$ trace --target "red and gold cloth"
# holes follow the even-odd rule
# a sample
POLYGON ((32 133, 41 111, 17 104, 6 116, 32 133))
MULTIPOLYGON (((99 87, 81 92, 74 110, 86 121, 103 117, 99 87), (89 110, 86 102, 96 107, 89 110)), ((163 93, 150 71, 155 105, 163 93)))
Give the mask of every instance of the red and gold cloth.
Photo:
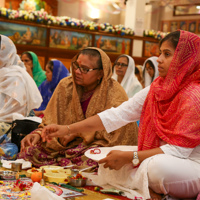
POLYGON ((180 30, 180 38, 171 63, 166 78, 158 77, 151 85, 151 87, 144 104, 141 116, 138 143, 138 150, 145 150, 155 148, 160 146, 160 140, 162 140, 169 144, 185 147, 194 148, 200 144, 200 38, 195 34, 180 30))

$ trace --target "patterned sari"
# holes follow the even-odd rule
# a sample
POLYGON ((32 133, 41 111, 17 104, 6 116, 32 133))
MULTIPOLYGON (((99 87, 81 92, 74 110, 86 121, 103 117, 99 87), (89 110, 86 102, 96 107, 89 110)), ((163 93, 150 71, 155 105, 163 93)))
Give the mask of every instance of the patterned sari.
MULTIPOLYGON (((72 76, 65 78, 61 80, 48 104, 44 113, 44 117, 39 129, 35 130, 35 132, 41 133, 42 127, 49 124, 58 124, 62 125, 71 124, 85 119, 109 108, 118 106, 124 101, 129 100, 124 90, 119 83, 111 78, 112 74, 112 66, 109 57, 101 50, 97 48, 91 48, 96 50, 100 53, 102 61, 104 75, 100 84, 95 89, 88 104, 85 114, 80 103, 84 106, 81 100, 83 96, 83 87, 75 84, 74 80, 74 75, 72 72, 72 76)), ((50 165, 48 164, 65 166, 66 165, 75 164, 81 168, 88 166, 93 166, 93 168, 97 167, 97 163, 90 159, 84 156, 85 151, 93 147, 100 146, 105 147, 119 145, 137 145, 137 125, 135 122, 127 125, 115 131, 108 133, 105 130, 101 131, 91 132, 86 135, 82 135, 80 129, 80 137, 75 139, 66 146, 62 146, 58 139, 54 138, 50 143, 39 143, 33 147, 28 147, 25 152, 19 154, 19 157, 31 161, 35 166, 50 165)), ((72 62, 77 59, 76 55, 72 61, 72 62)))

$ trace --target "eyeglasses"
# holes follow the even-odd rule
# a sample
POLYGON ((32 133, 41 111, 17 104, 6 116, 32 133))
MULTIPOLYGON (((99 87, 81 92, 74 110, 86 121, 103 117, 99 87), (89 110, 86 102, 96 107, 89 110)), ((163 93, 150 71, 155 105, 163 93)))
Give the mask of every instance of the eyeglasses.
POLYGON ((95 70, 100 70, 100 68, 95 68, 91 69, 80 67, 79 68, 79 64, 75 61, 76 62, 72 62, 72 66, 75 70, 79 69, 81 73, 87 74, 89 72, 95 70))
POLYGON ((119 67, 119 66, 123 68, 124 67, 128 67, 128 64, 118 62, 113 65, 118 67, 119 67))

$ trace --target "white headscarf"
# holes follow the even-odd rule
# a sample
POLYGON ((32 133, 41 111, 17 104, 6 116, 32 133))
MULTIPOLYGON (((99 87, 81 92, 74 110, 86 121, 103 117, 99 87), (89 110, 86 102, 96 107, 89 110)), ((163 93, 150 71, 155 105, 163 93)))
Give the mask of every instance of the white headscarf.
MULTIPOLYGON (((124 77, 121 83, 122 88, 123 87, 127 94, 130 99, 133 96, 142 89, 142 86, 135 75, 135 63, 133 59, 133 58, 127 55, 123 54, 118 57, 116 61, 121 57, 127 57, 128 59, 128 66, 124 77)), ((116 73, 115 68, 113 74, 112 79, 113 77, 116 81, 118 79, 118 75, 116 73)))
POLYGON ((151 57, 146 60, 145 61, 143 65, 143 72, 145 87, 149 86, 149 84, 150 86, 152 82, 153 81, 158 77, 159 76, 158 67, 158 63, 157 61, 158 57, 154 56, 152 57, 151 57), (155 71, 154 70, 154 75, 153 80, 152 79, 152 78, 148 73, 145 67, 146 63, 149 59, 152 63, 153 63, 155 71))
POLYGON ((34 81, 31 76, 27 73, 24 65, 17 54, 16 48, 13 42, 7 37, 3 35, 0 35, 1 39, 0 52, 0 121, 8 122, 12 122, 12 113, 18 113, 27 116, 32 109, 39 107, 42 101, 42 98, 38 89, 34 81))

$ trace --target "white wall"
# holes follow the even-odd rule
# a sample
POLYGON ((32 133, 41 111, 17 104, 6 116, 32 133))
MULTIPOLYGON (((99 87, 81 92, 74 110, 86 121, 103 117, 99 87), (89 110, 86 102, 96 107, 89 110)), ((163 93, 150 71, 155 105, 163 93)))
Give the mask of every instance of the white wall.
POLYGON ((79 1, 75 1, 72 3, 67 3, 64 1, 60 0, 58 3, 58 16, 68 16, 74 18, 79 18, 80 14, 79 16, 79 8, 80 10, 79 5, 80 5, 79 1))
POLYGON ((151 25, 152 15, 152 5, 147 5, 145 6, 145 10, 144 25, 145 29, 147 30, 151 29, 151 25))
MULTIPOLYGON (((84 1, 70 1, 70 3, 69 3, 66 1, 64 1, 60 0, 58 4, 58 16, 68 16, 74 18, 86 20, 92 20, 88 15, 90 11, 90 9, 86 2, 84 1)), ((112 14, 108 12, 105 12, 110 10, 106 6, 105 9, 106 11, 101 10, 100 11, 100 18, 98 22, 101 23, 109 23, 113 25, 122 24, 124 24, 125 12, 125 10, 122 10, 120 14, 112 14)), ((99 8, 98 4, 93 4, 95 8, 99 8)), ((111 11, 112 13, 112 10, 111 11)))
POLYGON ((4 7, 5 5, 5 0, 0 0, 0 7, 4 7))

